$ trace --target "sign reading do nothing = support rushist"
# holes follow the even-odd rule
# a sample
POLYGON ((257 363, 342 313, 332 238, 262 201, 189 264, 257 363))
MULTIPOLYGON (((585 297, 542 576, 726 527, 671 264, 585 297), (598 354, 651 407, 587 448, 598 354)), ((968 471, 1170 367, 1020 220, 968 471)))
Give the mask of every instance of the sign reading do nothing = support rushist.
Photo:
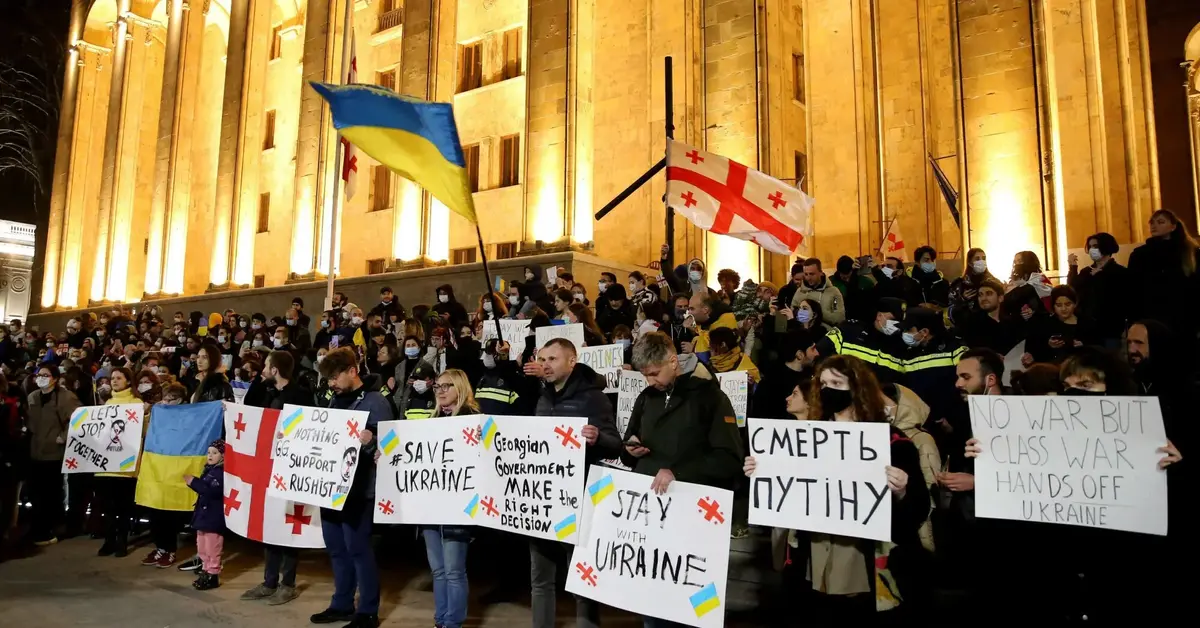
POLYGON ((586 444, 582 431, 588 419, 580 417, 526 417, 489 415, 480 418, 480 457, 479 502, 471 513, 474 524, 538 538, 574 543, 581 525, 580 512, 584 478, 584 448, 586 444))
POLYGON ((62 473, 132 472, 138 469, 138 461, 142 447, 143 423, 143 404, 133 404, 78 407, 71 416, 66 433, 66 448, 61 468, 62 473))
POLYGON ((887 423, 778 420, 752 418, 748 420, 750 451, 758 464, 751 482, 749 520, 751 524, 817 532, 884 541, 891 541, 892 503, 885 469, 890 463, 890 429, 887 423))
POLYGON ((727 490, 676 481, 660 496, 649 489, 654 477, 592 465, 589 471, 583 514, 587 523, 586 536, 574 549, 567 578, 567 591, 628 611, 688 625, 715 628, 724 624, 733 493, 727 490))
POLYGON ((377 469, 374 514, 374 523, 443 525, 471 524, 473 514, 479 508, 478 471, 480 440, 480 415, 471 415, 420 421, 405 420, 380 422, 378 427, 380 456, 377 469))
POLYGON ((1167 477, 1156 465, 1164 455, 1156 450, 1168 443, 1158 400, 1152 397, 1035 396, 971 396, 968 400, 973 434, 982 450, 975 462, 975 513, 979 517, 1084 526, 1163 535, 1167 533, 1167 477))
POLYGON ((300 503, 336 510, 342 510, 352 485, 359 462, 361 430, 366 429, 368 413, 364 411, 297 406, 288 404, 281 410, 278 425, 279 434, 274 446, 274 459, 268 493, 273 496, 300 503))

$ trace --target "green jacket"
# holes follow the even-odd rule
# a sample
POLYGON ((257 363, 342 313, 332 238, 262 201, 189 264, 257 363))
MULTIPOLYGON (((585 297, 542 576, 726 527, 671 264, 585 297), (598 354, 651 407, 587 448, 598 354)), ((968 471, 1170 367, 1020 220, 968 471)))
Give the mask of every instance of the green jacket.
POLYGON ((646 388, 635 401, 625 438, 636 435, 650 453, 639 459, 624 453, 621 460, 638 474, 655 475, 663 468, 673 471, 675 480, 731 489, 742 475, 742 468, 745 454, 732 405, 715 380, 703 367, 697 367, 695 371, 679 376, 670 394, 651 387, 646 388))

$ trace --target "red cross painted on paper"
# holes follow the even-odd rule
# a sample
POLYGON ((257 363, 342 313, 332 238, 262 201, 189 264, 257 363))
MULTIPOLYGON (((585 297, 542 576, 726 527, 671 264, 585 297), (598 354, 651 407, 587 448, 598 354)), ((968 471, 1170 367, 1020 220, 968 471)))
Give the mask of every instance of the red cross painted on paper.
POLYGON ((490 516, 497 516, 499 512, 494 504, 494 500, 491 496, 481 501, 481 504, 484 508, 486 513, 490 516))
POLYGON ((294 504, 294 512, 285 515, 285 523, 293 526, 291 534, 296 535, 300 535, 302 530, 302 526, 311 524, 312 515, 306 515, 304 512, 304 505, 298 504, 294 504))
POLYGON ((126 410, 127 421, 130 423, 138 423, 137 413, 133 410, 126 410))
POLYGON ((697 504, 704 516, 705 520, 714 522, 716 525, 724 522, 723 514, 719 510, 720 506, 716 501, 705 498, 698 499, 697 504))
MULTIPOLYGON (((263 410, 253 454, 240 452, 232 446, 227 446, 224 461, 226 473, 238 477, 249 491, 250 510, 248 514, 246 536, 251 539, 261 541, 267 488, 271 481, 273 461, 271 457, 279 414, 279 410, 263 410)), ((240 412, 233 428, 238 432, 235 440, 240 440, 241 432, 247 428, 240 412)), ((235 510, 243 503, 238 498, 237 490, 232 490, 230 497, 238 502, 231 508, 235 510)), ((275 476, 276 487, 285 489, 282 476, 275 476)), ((226 498, 226 515, 230 512, 230 498, 226 498)))
POLYGON ((572 427, 560 426, 554 429, 555 434, 556 434, 562 438, 562 445, 571 447, 578 450, 582 445, 575 437, 572 427))
POLYGON ((393 503, 389 500, 382 500, 377 504, 382 514, 386 515, 390 515, 394 513, 393 503))
POLYGON ((575 569, 580 572, 580 578, 589 585, 594 587, 597 586, 597 581, 596 576, 594 573, 594 568, 587 564, 588 563, 576 562, 575 569))
POLYGON ((691 191, 688 191, 681 195, 681 201, 682 199, 686 207, 691 207, 697 205, 695 198, 691 191))
POLYGON ((469 445, 474 446, 478 444, 480 439, 479 432, 479 428, 464 428, 462 431, 465 442, 469 445))
POLYGON ((685 155, 692 163, 694 165, 704 161, 706 159, 700 155, 697 150, 693 149, 693 150, 685 154, 685 155))
POLYGON ((283 476, 279 475, 273 475, 273 480, 275 484, 276 489, 281 490, 287 490, 283 478, 283 476))
POLYGON ((783 197, 781 191, 777 191, 772 194, 768 196, 768 200, 772 203, 774 209, 777 209, 783 206, 787 206, 787 201, 783 197))
POLYGON ((347 430, 348 428, 348 433, 351 438, 359 438, 360 436, 358 425, 357 421, 352 420, 348 420, 346 424, 347 430))
POLYGON ((67 458, 64 462, 65 466, 69 469, 76 469, 78 466, 76 458, 72 457, 73 458, 67 458))
POLYGON ((667 181, 677 181, 688 184, 708 194, 720 204, 710 231, 717 234, 728 235, 734 216, 742 218, 757 230, 769 233, 791 250, 796 249, 803 240, 803 235, 780 221, 762 208, 745 198, 748 170, 746 166, 729 160, 727 181, 725 183, 712 179, 697 171, 678 166, 668 166, 667 171, 667 181))
POLYGON ((230 494, 224 497, 224 513, 227 518, 230 515, 232 511, 240 509, 242 502, 238 500, 239 492, 237 489, 231 489, 230 494))
POLYGON ((341 176, 344 181, 349 181, 350 172, 357 172, 357 154, 351 154, 351 144, 344 137, 340 139, 343 146, 344 161, 341 176))

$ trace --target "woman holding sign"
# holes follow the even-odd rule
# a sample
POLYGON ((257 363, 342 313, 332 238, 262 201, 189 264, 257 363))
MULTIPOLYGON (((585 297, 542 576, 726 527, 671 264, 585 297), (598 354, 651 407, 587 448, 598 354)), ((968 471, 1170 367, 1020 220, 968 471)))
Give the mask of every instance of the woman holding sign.
MULTIPOLYGON (((128 555, 127 541, 131 520, 134 513, 137 470, 126 473, 96 473, 96 491, 102 503, 102 510, 105 514, 105 540, 98 552, 98 556, 109 556, 124 557, 128 555)), ((112 395, 105 405, 141 404, 140 394, 134 391, 134 376, 128 367, 116 367, 110 374, 112 395)), ((118 421, 114 421, 112 426, 113 432, 113 441, 110 445, 114 450, 119 447, 120 434, 130 427, 121 422, 122 428, 118 431, 118 421)), ((131 429, 144 429, 133 425, 131 429)))
MULTIPOLYGON (((924 482, 908 480, 922 477, 917 449, 895 427, 891 427, 891 464, 886 469, 888 487, 892 501, 891 543, 813 532, 800 532, 789 560, 796 564, 806 565, 820 624, 836 617, 841 620, 856 618, 866 621, 878 610, 889 610, 898 606, 903 595, 910 597, 917 593, 912 587, 924 579, 913 567, 921 562, 922 549, 917 532, 931 509, 928 490, 924 482)), ((814 376, 816 384, 808 401, 808 416, 813 420, 887 422, 881 389, 869 367, 856 357, 837 355, 822 361, 814 376)), ((755 458, 746 457, 744 471, 751 478, 757 469, 755 458)), ((789 402, 789 409, 801 409, 801 404, 789 402)))

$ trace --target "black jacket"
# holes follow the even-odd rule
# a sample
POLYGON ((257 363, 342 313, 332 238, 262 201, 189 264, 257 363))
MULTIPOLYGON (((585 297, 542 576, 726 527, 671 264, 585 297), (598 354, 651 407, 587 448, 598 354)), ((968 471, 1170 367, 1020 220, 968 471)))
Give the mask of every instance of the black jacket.
POLYGON ((449 298, 447 303, 435 302, 431 309, 437 315, 448 321, 454 331, 457 335, 457 329, 469 321, 467 312, 464 306, 456 300, 452 286, 446 284, 438 287, 437 291, 447 293, 449 298))
MULTIPOLYGON (((350 491, 342 510, 337 511, 321 508, 322 521, 354 523, 362 516, 370 517, 375 489, 375 478, 376 466, 374 460, 378 440, 377 436, 369 442, 361 446, 358 463, 350 491)), ((333 396, 328 403, 328 408, 341 409, 360 410, 368 413, 365 427, 377 435, 379 422, 394 419, 392 406, 379 392, 381 382, 378 376, 369 374, 362 378, 363 384, 360 388, 354 391, 333 396)))
POLYGON ((586 463, 591 464, 603 459, 611 459, 619 456, 622 450, 621 437, 616 427, 614 411, 609 399, 603 392, 606 386, 605 378, 586 365, 577 362, 561 391, 550 385, 544 386, 535 411, 536 416, 565 417, 586 417, 589 424, 599 429, 599 436, 595 444, 586 448, 586 463))
POLYGON ((282 409, 284 405, 297 405, 314 407, 318 405, 314 392, 303 380, 292 379, 280 391, 272 385, 266 386, 265 407, 276 409, 282 409))
POLYGON ((475 387, 475 395, 482 414, 528 416, 533 415, 541 393, 535 378, 526 377, 515 360, 497 360, 495 368, 485 369, 475 387))
POLYGON ((1080 316, 1085 316, 1095 322, 1095 332, 1105 339, 1119 339, 1125 330, 1129 309, 1123 301, 1130 298, 1130 289, 1135 285, 1128 269, 1114 260, 1109 260, 1098 273, 1091 265, 1080 269, 1076 266, 1069 267, 1068 284, 1076 290, 1079 299, 1078 310, 1080 316))
POLYGON ((902 300, 910 307, 919 306, 923 301, 921 287, 918 282, 901 270, 895 272, 891 278, 885 276, 880 268, 876 267, 872 271, 876 284, 873 289, 872 300, 877 303, 879 299, 891 297, 902 300))
POLYGON ((933 304, 944 308, 949 305, 949 284, 940 271, 935 270, 931 273, 927 273, 917 266, 908 269, 908 274, 917 284, 920 295, 920 303, 909 303, 909 307, 927 303, 933 304))
POLYGON ((234 401, 232 388, 226 376, 222 373, 211 373, 204 378, 198 385, 191 398, 191 403, 199 403, 211 401, 234 401))

